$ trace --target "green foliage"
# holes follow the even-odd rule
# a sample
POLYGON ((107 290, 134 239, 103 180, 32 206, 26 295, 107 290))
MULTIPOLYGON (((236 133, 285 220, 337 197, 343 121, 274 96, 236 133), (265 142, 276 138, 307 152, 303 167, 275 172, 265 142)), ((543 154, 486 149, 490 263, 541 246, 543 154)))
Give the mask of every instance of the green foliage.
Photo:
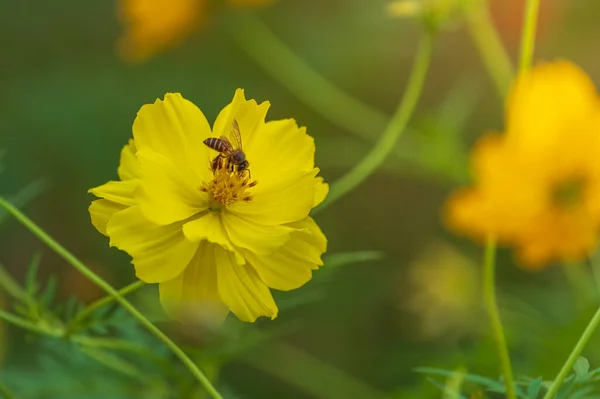
MULTIPOLYGON (((170 361, 171 357, 165 346, 160 344, 123 309, 114 305, 105 305, 87 313, 83 304, 72 298, 56 304, 56 279, 52 276, 42 285, 37 274, 43 259, 36 253, 30 261, 24 284, 22 288, 0 267, 1 283, 11 287, 7 290, 13 297, 15 314, 31 327, 28 341, 38 346, 35 368, 8 367, 0 376, 0 383, 20 398, 57 397, 68 399, 91 398, 105 398, 126 399, 133 395, 146 398, 203 398, 189 373, 177 362, 170 361), (31 384, 32 374, 36 374, 36 384, 31 384)), ((203 344, 190 346, 187 350, 197 363, 204 365, 203 369, 210 370, 239 358, 248 362, 252 350, 290 331, 290 325, 286 324, 260 331, 255 326, 230 317, 222 327, 209 329, 195 325, 190 336, 180 337, 184 342, 195 338, 194 333, 203 334, 203 344)), ((358 251, 331 255, 325 259, 324 273, 315 273, 317 282, 311 292, 322 291, 326 284, 343 266, 381 259, 381 253, 370 251, 358 251)), ((270 356, 293 355, 335 377, 332 381, 338 381, 342 394, 346 388, 367 390, 360 383, 290 347, 282 346, 270 356)), ((287 303, 291 307, 308 303, 314 295, 309 292, 299 294, 305 299, 287 303)), ((292 384, 302 385, 295 375, 286 375, 292 384)), ((255 359, 249 363, 256 367, 265 368, 265 363, 256 363, 255 359)), ((241 394, 232 392, 226 398, 241 398, 241 394)))
MULTIPOLYGON (((490 378, 475 374, 465 373, 460 376, 464 382, 462 389, 458 390, 452 388, 432 377, 444 377, 448 379, 455 377, 459 372, 441 369, 422 367, 414 371, 425 374, 430 382, 444 392, 454 394, 458 398, 468 398, 472 393, 483 391, 495 394, 505 394, 505 387, 503 381, 490 378)), ((574 365, 572 374, 567 377, 558 393, 554 399, 600 399, 600 394, 597 389, 600 381, 600 367, 590 371, 589 361, 581 356, 574 365)), ((552 384, 552 381, 544 381, 541 377, 535 378, 523 377, 516 380, 516 392, 519 399, 540 399, 552 384)))

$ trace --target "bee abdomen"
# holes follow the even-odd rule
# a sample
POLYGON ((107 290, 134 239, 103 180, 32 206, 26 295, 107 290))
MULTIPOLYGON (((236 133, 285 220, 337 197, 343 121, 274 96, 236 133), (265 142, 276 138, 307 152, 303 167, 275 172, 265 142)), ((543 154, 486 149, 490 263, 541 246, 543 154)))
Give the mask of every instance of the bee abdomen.
POLYGON ((210 148, 214 150, 219 152, 223 152, 226 150, 226 146, 222 139, 212 137, 207 139, 206 139, 202 142, 210 148))

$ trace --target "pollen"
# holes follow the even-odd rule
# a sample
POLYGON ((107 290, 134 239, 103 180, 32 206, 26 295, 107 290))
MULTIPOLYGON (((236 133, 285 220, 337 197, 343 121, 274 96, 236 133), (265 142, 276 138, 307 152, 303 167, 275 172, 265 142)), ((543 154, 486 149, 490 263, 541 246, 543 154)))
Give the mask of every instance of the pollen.
POLYGON ((227 206, 239 201, 251 202, 252 196, 247 190, 257 185, 257 181, 251 181, 247 173, 243 172, 231 171, 225 162, 221 167, 213 171, 213 179, 209 182, 203 182, 200 191, 205 192, 209 194, 211 204, 210 209, 217 210, 223 206, 227 206))

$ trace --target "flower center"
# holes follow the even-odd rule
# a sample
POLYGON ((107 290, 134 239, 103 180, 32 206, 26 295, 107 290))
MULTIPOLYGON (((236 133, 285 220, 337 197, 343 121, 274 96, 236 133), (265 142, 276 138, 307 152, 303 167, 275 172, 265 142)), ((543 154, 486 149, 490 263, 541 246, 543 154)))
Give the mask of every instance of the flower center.
POLYGON ((248 174, 244 171, 240 172, 230 170, 228 166, 228 162, 222 162, 222 165, 217 169, 213 171, 213 177, 212 181, 203 183, 199 190, 209 193, 210 203, 210 209, 214 211, 218 211, 224 206, 230 205, 240 200, 248 202, 252 201, 252 197, 246 190, 257 185, 257 181, 250 181, 248 174))
POLYGON ((574 178, 559 183, 554 186, 551 195, 552 203, 560 208, 571 208, 582 202, 586 180, 582 178, 574 178))

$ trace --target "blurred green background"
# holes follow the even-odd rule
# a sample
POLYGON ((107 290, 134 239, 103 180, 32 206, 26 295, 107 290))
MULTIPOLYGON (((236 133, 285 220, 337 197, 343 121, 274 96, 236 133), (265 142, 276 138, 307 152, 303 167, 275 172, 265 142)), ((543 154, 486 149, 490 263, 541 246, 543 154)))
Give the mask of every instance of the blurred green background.
MULTIPOLYGON (((252 327, 231 323, 237 331, 259 331, 267 337, 230 357, 219 371, 219 386, 232 398, 365 398, 365 394, 344 382, 358 380, 394 398, 440 398, 440 391, 411 369, 418 366, 461 367, 494 377, 499 374, 485 316, 481 313, 477 294, 479 247, 447 232, 440 222, 440 209, 448 193, 466 179, 466 151, 479 134, 488 129, 502 129, 503 106, 460 17, 439 33, 424 94, 397 151, 377 174, 316 218, 329 239, 329 255, 361 250, 378 252, 380 257, 316 272, 314 280, 298 291, 276 294, 283 311, 275 321, 261 321, 252 327), (315 394, 310 385, 327 387, 315 394)), ((248 97, 272 102, 269 119, 293 117, 316 138, 318 165, 327 181, 334 181, 365 155, 372 142, 331 124, 278 83, 249 57, 231 35, 233 11, 223 10, 182 43, 140 65, 127 64, 117 57, 113 47, 121 32, 114 1, 33 1, 0 3, 0 148, 3 152, 0 194, 16 194, 29 184, 29 193, 38 192, 22 209, 69 250, 118 288, 135 279, 128 255, 111 248, 89 221, 90 188, 115 178, 120 150, 131 136, 131 125, 139 108, 168 92, 179 92, 199 106, 211 121, 240 86, 248 97)), ((387 114, 392 114, 403 92, 421 28, 416 20, 389 17, 384 0, 281 0, 255 12, 279 38, 332 83, 387 114)), ((551 378, 563 362, 599 299, 584 270, 584 276, 557 268, 534 274, 516 269, 509 254, 502 252, 499 266, 500 298, 516 373, 551 378)), ((569 58, 584 68, 599 83, 600 60, 597 53, 599 2, 592 0, 542 0, 536 59, 569 58)), ((104 295, 13 220, 3 217, 0 227, 0 261, 20 283, 36 250, 43 255, 38 279, 58 276, 58 303, 73 295, 85 303, 104 295)), ((24 398, 68 398, 47 388, 48 346, 43 340, 10 326, 1 346, 5 356, 0 368, 0 379, 24 398), (36 383, 39 390, 22 388, 36 383)), ((128 388, 120 396, 103 391, 115 370, 100 364, 85 369, 68 350, 53 355, 65 374, 71 374, 89 390, 72 397, 135 398, 140 378, 121 378, 114 384, 128 388)), ((523 0, 492 0, 490 12, 510 54, 517 58, 523 0)), ((163 319, 160 325, 200 355, 216 348, 198 339, 199 331, 185 331, 163 319)), ((146 397, 201 397, 181 394, 195 384, 182 368, 178 375, 183 388, 162 393, 158 388, 146 397)), ((155 287, 147 287, 133 298, 150 312, 156 305, 155 287)), ((598 340, 585 352, 593 366, 600 363, 598 340)), ((158 342, 146 338, 159 355, 169 357, 158 342)), ((149 380, 162 378, 147 371, 149 380)))

